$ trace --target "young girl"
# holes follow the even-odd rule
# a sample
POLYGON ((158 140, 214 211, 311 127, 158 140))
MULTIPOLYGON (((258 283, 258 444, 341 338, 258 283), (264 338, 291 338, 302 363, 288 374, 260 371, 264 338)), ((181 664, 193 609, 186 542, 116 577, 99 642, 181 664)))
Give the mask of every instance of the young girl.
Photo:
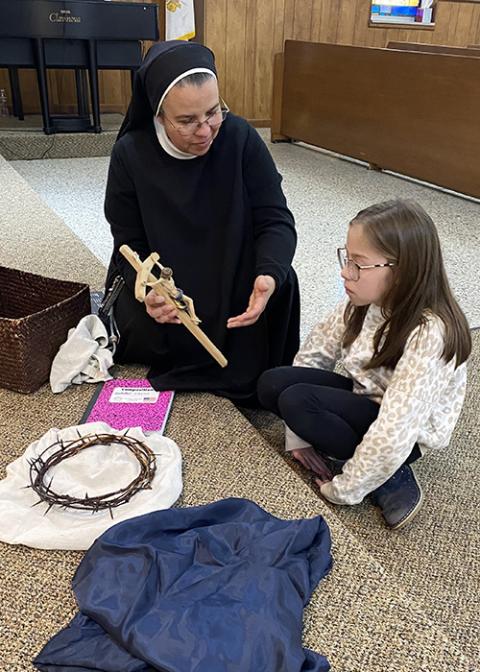
POLYGON ((470 332, 465 318, 451 292, 444 268, 438 234, 430 217, 418 204, 400 199, 374 205, 359 212, 349 225, 346 247, 337 251, 347 297, 324 321, 315 326, 291 366, 268 370, 259 378, 258 393, 262 405, 280 416, 286 422, 286 447, 303 465, 316 473, 321 494, 334 504, 358 504, 369 494, 381 510, 388 526, 396 529, 406 524, 418 511, 422 502, 422 491, 410 464, 427 451, 447 446, 460 413, 466 388, 466 362, 471 350, 470 332), (334 478, 323 458, 329 458, 344 469, 334 478), (346 373, 342 375, 332 372, 339 359, 346 373))

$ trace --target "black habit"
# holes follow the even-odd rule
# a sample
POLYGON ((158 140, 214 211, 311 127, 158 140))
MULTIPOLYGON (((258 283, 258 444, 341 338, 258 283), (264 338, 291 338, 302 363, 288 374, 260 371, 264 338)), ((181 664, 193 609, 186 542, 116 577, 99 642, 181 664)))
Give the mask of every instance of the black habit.
POLYGON ((105 212, 113 233, 114 247, 107 282, 108 287, 117 273, 122 275, 127 283, 115 305, 115 318, 121 335, 115 361, 151 364, 149 380, 156 389, 208 390, 247 405, 255 402, 256 381, 262 372, 271 367, 291 364, 299 344, 299 299, 297 278, 291 266, 296 244, 294 222, 281 188, 281 179, 266 146, 255 130, 244 120, 230 113, 222 125, 208 152, 191 160, 180 160, 167 154, 159 143, 153 123, 155 104, 152 100, 149 112, 136 127, 125 125, 113 149, 109 171, 105 205, 105 212), (175 284, 194 300, 196 313, 202 321, 200 326, 227 358, 228 366, 223 370, 182 325, 156 323, 134 297, 135 272, 117 250, 125 242, 143 259, 154 251, 159 252, 161 264, 173 268, 175 284), (269 274, 275 279, 276 289, 259 319, 253 326, 227 329, 227 319, 245 312, 256 276, 269 274))

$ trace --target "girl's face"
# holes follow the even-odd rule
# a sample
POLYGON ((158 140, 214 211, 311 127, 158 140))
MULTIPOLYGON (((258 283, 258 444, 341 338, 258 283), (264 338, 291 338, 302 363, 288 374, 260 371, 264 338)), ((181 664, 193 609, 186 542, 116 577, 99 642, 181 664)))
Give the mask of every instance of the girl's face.
MULTIPOLYGON (((349 279, 348 267, 341 270, 341 276, 344 281, 345 290, 352 304, 358 306, 374 304, 382 306, 383 299, 390 288, 393 280, 392 267, 374 267, 376 268, 363 269, 359 270, 359 280, 353 280, 349 279)), ((389 261, 382 253, 369 242, 360 223, 355 223, 349 226, 346 245, 348 258, 361 266, 366 266, 376 264, 385 264, 389 261)))

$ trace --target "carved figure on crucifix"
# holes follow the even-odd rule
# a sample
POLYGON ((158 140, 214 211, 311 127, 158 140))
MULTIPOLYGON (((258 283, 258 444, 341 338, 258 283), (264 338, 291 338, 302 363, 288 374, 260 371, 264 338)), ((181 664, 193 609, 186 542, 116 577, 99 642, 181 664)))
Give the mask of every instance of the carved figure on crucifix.
POLYGON ((153 288, 156 284, 160 284, 165 288, 179 310, 186 311, 192 320, 198 325, 201 321, 195 313, 193 300, 180 289, 176 287, 173 278, 173 272, 171 268, 167 267, 162 267, 161 270, 160 277, 155 283, 147 283, 153 288))

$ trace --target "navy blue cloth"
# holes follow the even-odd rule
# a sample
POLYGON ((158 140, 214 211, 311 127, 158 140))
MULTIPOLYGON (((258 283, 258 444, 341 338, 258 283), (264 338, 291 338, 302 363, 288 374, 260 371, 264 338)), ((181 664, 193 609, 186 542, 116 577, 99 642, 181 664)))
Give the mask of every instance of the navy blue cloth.
POLYGON ((326 658, 302 647, 302 612, 318 582, 331 569, 330 536, 328 526, 322 517, 298 520, 279 520, 249 500, 232 498, 204 506, 155 512, 117 524, 102 535, 85 555, 74 576, 73 587, 80 612, 67 627, 51 639, 33 663, 42 672, 322 672, 331 669, 326 658))

